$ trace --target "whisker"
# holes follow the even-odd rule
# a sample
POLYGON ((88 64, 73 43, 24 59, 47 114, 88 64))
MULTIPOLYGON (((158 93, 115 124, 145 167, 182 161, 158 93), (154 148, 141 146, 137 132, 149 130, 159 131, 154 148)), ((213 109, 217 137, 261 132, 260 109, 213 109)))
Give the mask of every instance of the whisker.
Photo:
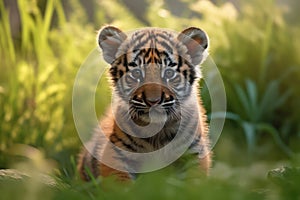
POLYGON ((161 104, 163 107, 170 107, 174 105, 175 101, 176 100, 172 100, 172 101, 165 102, 161 104))
POLYGON ((135 105, 140 105, 145 106, 147 105, 143 102, 137 101, 132 99, 131 102, 132 103, 135 105))
POLYGON ((171 108, 167 109, 167 114, 172 118, 178 120, 180 120, 181 114, 179 112, 175 112, 177 111, 173 108, 175 107, 169 107, 171 108))
POLYGON ((134 105, 133 107, 136 109, 146 109, 148 107, 146 106, 142 106, 134 105))

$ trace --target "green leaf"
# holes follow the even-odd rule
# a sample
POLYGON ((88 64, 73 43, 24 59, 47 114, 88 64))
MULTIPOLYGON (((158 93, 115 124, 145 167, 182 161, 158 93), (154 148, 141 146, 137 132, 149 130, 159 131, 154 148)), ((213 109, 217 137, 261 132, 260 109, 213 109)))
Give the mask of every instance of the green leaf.
POLYGON ((245 121, 241 123, 241 125, 244 131, 246 138, 246 140, 248 145, 248 149, 250 153, 253 153, 256 145, 256 128, 254 124, 253 124, 245 121))
POLYGON ((290 157, 294 157, 295 156, 294 152, 292 152, 290 148, 284 143, 280 137, 279 133, 272 125, 265 123, 261 123, 257 125, 258 130, 263 131, 264 131, 271 134, 276 144, 282 149, 284 153, 290 157))
POLYGON ((239 115, 231 112, 214 112, 212 113, 211 113, 207 116, 211 119, 225 118, 228 119, 236 121, 240 121, 241 119, 239 115))
POLYGON ((250 121, 256 122, 258 120, 257 109, 258 111, 257 100, 257 89, 255 83, 251 80, 247 79, 246 81, 246 85, 247 91, 249 102, 248 102, 250 107, 249 112, 249 118, 252 120, 250 121))
POLYGON ((260 112, 259 114, 261 119, 263 119, 267 117, 271 114, 271 112, 275 110, 274 103, 278 99, 279 95, 278 93, 279 85, 278 86, 279 82, 277 80, 273 80, 268 84, 266 89, 263 94, 264 94, 261 101, 260 100, 259 111, 260 112))
POLYGON ((250 105, 249 101, 245 92, 240 85, 235 85, 235 90, 239 101, 242 105, 243 110, 244 108, 244 113, 245 111, 247 118, 249 115, 250 112, 251 114, 251 109, 249 105, 250 105))

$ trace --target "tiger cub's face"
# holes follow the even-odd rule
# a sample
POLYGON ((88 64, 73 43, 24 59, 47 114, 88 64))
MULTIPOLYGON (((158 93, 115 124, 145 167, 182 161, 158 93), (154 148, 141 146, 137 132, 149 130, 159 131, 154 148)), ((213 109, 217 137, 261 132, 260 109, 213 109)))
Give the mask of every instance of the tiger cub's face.
POLYGON ((193 86, 197 83, 197 79, 199 75, 199 65, 207 57, 208 38, 206 34, 200 29, 192 27, 185 30, 178 34, 168 30, 155 28, 144 28, 127 35, 120 30, 112 26, 108 26, 99 31, 98 44, 102 50, 105 61, 111 65, 110 72, 112 78, 115 91, 120 99, 129 105, 129 111, 132 119, 139 123, 149 123, 149 113, 151 109, 157 117, 157 120, 162 113, 166 113, 169 119, 175 119, 179 117, 178 108, 191 94, 193 86))

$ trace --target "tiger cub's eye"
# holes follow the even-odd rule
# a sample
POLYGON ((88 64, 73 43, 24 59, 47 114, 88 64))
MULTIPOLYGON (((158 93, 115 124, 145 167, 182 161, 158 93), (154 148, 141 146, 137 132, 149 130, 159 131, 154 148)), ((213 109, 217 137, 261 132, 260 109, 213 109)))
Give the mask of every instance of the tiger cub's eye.
POLYGON ((140 69, 135 69, 131 71, 131 76, 135 79, 141 79, 142 77, 142 73, 140 69))
POLYGON ((175 71, 172 69, 166 69, 164 73, 164 78, 169 79, 170 79, 174 78, 175 74, 175 71))

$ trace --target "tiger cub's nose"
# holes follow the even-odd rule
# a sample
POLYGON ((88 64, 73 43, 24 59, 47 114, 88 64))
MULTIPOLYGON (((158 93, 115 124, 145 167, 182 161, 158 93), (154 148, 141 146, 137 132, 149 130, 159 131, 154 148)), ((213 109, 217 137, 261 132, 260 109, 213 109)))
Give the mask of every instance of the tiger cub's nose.
POLYGON ((161 99, 160 97, 153 98, 149 98, 145 97, 145 101, 148 105, 153 106, 157 104, 160 104, 158 103, 162 100, 161 99))
POLYGON ((150 106, 154 106, 160 103, 162 99, 162 90, 161 85, 152 83, 150 84, 146 84, 143 89, 143 94, 144 102, 150 106))

